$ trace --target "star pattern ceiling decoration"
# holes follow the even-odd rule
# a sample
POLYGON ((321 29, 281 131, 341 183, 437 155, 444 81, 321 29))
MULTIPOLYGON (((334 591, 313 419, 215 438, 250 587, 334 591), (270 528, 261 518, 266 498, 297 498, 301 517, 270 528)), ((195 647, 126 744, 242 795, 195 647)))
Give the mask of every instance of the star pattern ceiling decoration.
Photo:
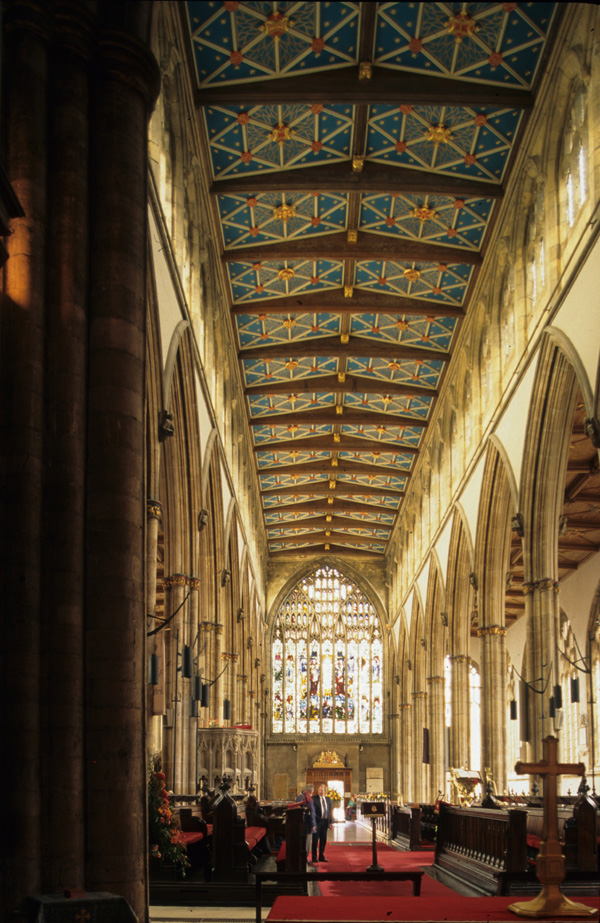
POLYGON ((561 5, 551 3, 333 2, 190 2, 186 4, 198 110, 212 172, 213 215, 229 297, 270 553, 274 558, 330 552, 362 557, 384 555, 428 429, 444 377, 503 199, 504 189, 534 98, 561 5))

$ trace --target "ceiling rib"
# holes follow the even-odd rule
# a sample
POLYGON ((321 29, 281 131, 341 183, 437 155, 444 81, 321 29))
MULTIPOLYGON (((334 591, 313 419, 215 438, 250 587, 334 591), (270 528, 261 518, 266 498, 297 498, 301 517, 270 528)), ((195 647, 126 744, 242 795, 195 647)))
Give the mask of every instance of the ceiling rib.
POLYGON ((220 178, 211 185, 212 195, 227 194, 247 195, 250 187, 254 195, 271 192, 311 192, 374 194, 390 194, 399 193, 407 195, 440 194, 464 199, 475 198, 495 199, 503 197, 504 191, 502 185, 474 179, 467 179, 365 161, 360 172, 351 171, 351 161, 347 161, 347 169, 340 169, 340 163, 320 165, 316 171, 314 167, 265 173, 249 177, 220 178))
POLYGON ((308 342, 291 342, 243 349, 238 352, 238 358, 287 359, 313 357, 335 357, 352 355, 362 358, 386 358, 393 360, 401 358, 410 360, 435 361, 449 360, 450 356, 446 351, 404 346, 400 344, 386 343, 371 341, 357 337, 349 337, 347 342, 342 343, 335 337, 323 339, 312 339, 308 342))
POLYGON ((355 231, 356 241, 350 243, 346 232, 311 237, 228 249, 221 254, 224 262, 252 262, 274 260, 378 260, 410 262, 419 261, 450 264, 457 263, 480 266, 482 262, 481 254, 477 250, 440 245, 417 240, 394 239, 383 235, 358 232, 359 194, 351 193, 351 200, 356 197, 356 208, 349 207, 348 231, 355 231))
POLYGON ((343 413, 338 413, 336 409, 314 410, 306 410, 283 414, 276 414, 272 413, 250 418, 250 425, 286 425, 296 423, 300 425, 325 424, 371 425, 382 424, 386 426, 399 426, 418 427, 424 431, 427 427, 427 422, 416 418, 403 415, 394 415, 375 412, 350 410, 342 407, 343 413))
POLYGON ((397 477, 407 481, 410 477, 410 472, 399 468, 387 467, 381 465, 357 463, 353 465, 345 464, 332 467, 322 463, 306 464, 283 466, 279 464, 261 467, 258 475, 269 474, 275 470, 287 477, 296 474, 303 475, 309 473, 326 474, 330 476, 336 476, 341 473, 350 475, 361 474, 373 475, 375 477, 397 477))
POLYGON ((301 311, 305 313, 323 312, 356 314, 374 312, 380 314, 390 313, 399 315, 464 317, 464 309, 460 306, 435 301, 360 290, 355 288, 351 297, 346 297, 341 289, 269 299, 249 301, 233 305, 231 310, 233 315, 248 314, 278 314, 301 311))
POLYGON ((364 438, 359 439, 349 437, 343 434, 339 434, 339 441, 333 441, 333 435, 283 440, 254 446, 254 452, 265 451, 291 451, 295 449, 326 449, 332 451, 352 451, 358 453, 364 452, 369 454, 393 451, 418 455, 418 450, 413 447, 403 445, 398 442, 386 442, 364 438))
POLYGON ((411 397, 428 395, 437 398, 438 390, 417 384, 409 386, 376 378, 361 378, 345 374, 342 380, 336 376, 312 376, 308 378, 282 382, 264 383, 243 389, 246 396, 288 394, 292 391, 296 394, 319 393, 356 393, 400 395, 411 397))
MULTIPOLYGON (((334 503, 330 505, 326 499, 320 500, 313 499, 300 503, 279 504, 275 507, 270 507, 264 512, 291 513, 299 515, 303 513, 329 513, 334 514, 349 513, 358 516, 363 513, 371 515, 377 512, 372 505, 362 503, 358 501, 351 501, 345 502, 336 497, 334 503)), ((382 505, 381 510, 388 513, 396 513, 393 509, 382 505)), ((369 520, 360 519, 361 522, 368 522, 369 520)))
POLYGON ((360 79, 360 65, 329 72, 325 81, 320 73, 293 76, 289 80, 275 79, 242 82, 227 86, 207 86, 196 91, 196 107, 254 105, 330 103, 362 105, 403 103, 414 105, 481 106, 528 110, 533 107, 534 97, 532 91, 511 87, 490 85, 479 82, 409 73, 373 66, 371 79, 360 79))

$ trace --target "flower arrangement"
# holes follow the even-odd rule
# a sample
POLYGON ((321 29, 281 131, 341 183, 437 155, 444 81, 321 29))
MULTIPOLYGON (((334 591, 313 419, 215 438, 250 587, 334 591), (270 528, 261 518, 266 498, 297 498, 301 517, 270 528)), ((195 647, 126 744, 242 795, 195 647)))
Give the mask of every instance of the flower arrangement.
POLYGON ((166 775, 159 771, 151 771, 148 786, 148 815, 151 858, 166 860, 174 865, 183 876, 190 864, 180 830, 175 821, 169 803, 165 782, 166 775))
POLYGON ((340 801, 340 797, 339 792, 335 789, 331 788, 327 788, 326 794, 330 799, 333 803, 337 803, 340 801))

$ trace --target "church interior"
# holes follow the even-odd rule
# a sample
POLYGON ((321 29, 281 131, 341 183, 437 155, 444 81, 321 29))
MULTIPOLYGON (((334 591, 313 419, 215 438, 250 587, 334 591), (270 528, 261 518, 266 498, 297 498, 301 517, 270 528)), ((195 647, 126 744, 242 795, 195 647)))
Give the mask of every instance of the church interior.
POLYGON ((173 817, 212 795, 250 821, 249 806, 292 805, 308 783, 326 784, 343 825, 349 797, 386 806, 378 842, 399 843, 411 806, 475 812, 487 803, 506 819, 521 797, 547 806, 546 769, 552 753, 564 770, 554 777, 561 805, 594 804, 593 865, 577 859, 588 886, 596 862, 600 776, 600 43, 598 6, 586 3, 325 2, 226 0, 4 0, 1 13, 0 150, 0 394, 2 642, 0 649, 3 814, 0 906, 12 922, 32 895, 118 894, 142 923, 149 921, 156 864, 149 786, 156 777, 173 817))

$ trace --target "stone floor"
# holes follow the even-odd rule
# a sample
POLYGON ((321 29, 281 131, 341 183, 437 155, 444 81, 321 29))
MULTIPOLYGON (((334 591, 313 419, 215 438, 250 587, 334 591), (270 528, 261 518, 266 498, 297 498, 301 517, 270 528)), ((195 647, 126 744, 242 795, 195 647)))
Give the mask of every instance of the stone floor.
MULTIPOLYGON (((212 906, 206 907, 162 906, 150 905, 150 923, 187 923, 191 921, 195 923, 255 923, 255 907, 220 907, 212 906)), ((372 832, 361 824, 353 822, 335 823, 329 831, 328 842, 372 842, 372 832)), ((267 917, 268 908, 263 908, 263 919, 267 917)))

